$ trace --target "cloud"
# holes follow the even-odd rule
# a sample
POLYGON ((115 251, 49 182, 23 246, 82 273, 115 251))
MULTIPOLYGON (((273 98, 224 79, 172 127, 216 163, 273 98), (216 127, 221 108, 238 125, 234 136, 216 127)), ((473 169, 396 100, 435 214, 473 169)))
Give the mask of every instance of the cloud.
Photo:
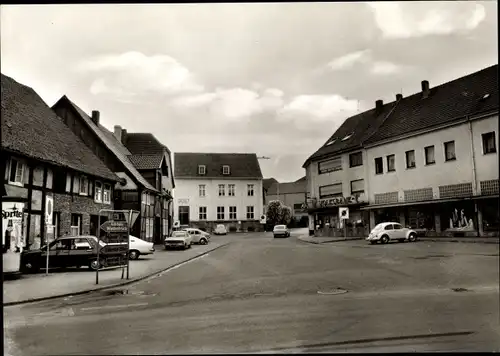
POLYGON ((430 35, 446 35, 458 32, 470 31, 476 28, 486 18, 486 12, 484 6, 480 4, 470 3, 464 2, 459 4, 455 4, 451 2, 439 3, 426 3, 424 8, 421 4, 409 2, 408 3, 388 2, 370 2, 368 5, 374 13, 375 22, 386 38, 401 38, 420 37, 430 35))
POLYGON ((401 71, 401 67, 391 62, 383 61, 374 62, 371 68, 371 73, 377 75, 386 75, 399 73, 401 71))
POLYGON ((327 66, 332 70, 340 70, 352 67, 354 64, 366 61, 370 50, 363 50, 359 51, 353 52, 337 58, 330 62, 327 66))
POLYGON ((143 96, 152 94, 175 95, 186 93, 199 92, 205 89, 195 79, 193 74, 184 66, 172 57, 165 55, 159 55, 147 56, 139 52, 132 51, 117 55, 102 55, 79 62, 76 66, 76 71, 96 76, 90 88, 91 93, 95 95, 103 94, 119 98, 129 98, 139 95, 143 96))

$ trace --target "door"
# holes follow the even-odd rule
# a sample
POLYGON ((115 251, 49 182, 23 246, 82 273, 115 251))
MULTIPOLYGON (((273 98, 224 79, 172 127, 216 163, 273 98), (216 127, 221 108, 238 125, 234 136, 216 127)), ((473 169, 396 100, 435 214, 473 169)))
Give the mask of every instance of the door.
POLYGON ((201 235, 200 231, 194 230, 194 234, 192 236, 192 242, 197 243, 199 243, 201 235))
POLYGON ((87 238, 74 238, 72 242, 70 251, 66 261, 66 266, 86 266, 89 262, 89 258, 93 257, 95 253, 93 248, 87 238))
POLYGON ((154 232, 154 236, 153 240, 155 243, 156 244, 160 244, 162 243, 161 234, 162 236, 161 229, 161 217, 157 216, 155 218, 154 232))
POLYGON ((179 206, 179 221, 181 226, 184 225, 189 225, 190 218, 189 215, 189 206, 179 206))
POLYGON ((393 225, 391 224, 387 225, 386 225, 384 229, 384 233, 389 236, 390 239, 396 239, 395 235, 394 237, 394 232, 393 225))
MULTIPOLYGON (((49 267, 52 268, 63 267, 66 260, 68 256, 70 247, 70 241, 66 239, 61 239, 63 240, 58 240, 53 243, 49 245, 49 267)), ((47 250, 44 248, 41 255, 42 259, 40 266, 42 268, 46 267, 47 250)))
POLYGON ((406 237, 405 235, 406 231, 407 230, 403 229, 402 225, 398 224, 394 224, 394 228, 393 233, 395 237, 395 239, 402 239, 406 237))

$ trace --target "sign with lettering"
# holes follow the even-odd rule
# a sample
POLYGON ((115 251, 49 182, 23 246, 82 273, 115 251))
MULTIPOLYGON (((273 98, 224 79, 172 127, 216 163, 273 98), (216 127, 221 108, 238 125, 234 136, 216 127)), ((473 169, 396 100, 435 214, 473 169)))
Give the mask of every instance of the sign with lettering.
POLYGON ((307 206, 309 209, 330 207, 343 206, 357 204, 366 202, 364 194, 357 194, 346 197, 342 197, 344 196, 318 200, 314 199, 307 199, 307 206))
POLYGON ((107 233, 124 233, 128 232, 128 223, 125 221, 120 221, 110 220, 108 221, 107 221, 101 225, 101 229, 105 231, 107 233))
POLYGON ((128 247, 129 240, 128 232, 129 230, 128 223, 125 219, 124 213, 116 212, 111 215, 111 217, 120 220, 109 220, 101 224, 100 228, 106 233, 100 238, 106 245, 101 252, 103 255, 105 266, 109 267, 114 266, 121 266, 125 264, 129 246, 128 247))
POLYGON ((189 205, 189 199, 178 199, 178 205, 189 205))

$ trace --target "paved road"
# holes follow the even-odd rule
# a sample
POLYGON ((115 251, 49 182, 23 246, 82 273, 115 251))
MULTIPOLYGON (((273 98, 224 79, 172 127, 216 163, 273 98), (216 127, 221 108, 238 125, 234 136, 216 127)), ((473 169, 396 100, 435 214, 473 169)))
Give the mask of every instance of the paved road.
POLYGON ((127 287, 126 294, 99 293, 5 308, 5 352, 10 355, 137 354, 243 352, 328 352, 463 351, 500 351, 498 267, 499 251, 496 245, 437 243, 422 242, 371 246, 359 241, 322 245, 308 244, 297 239, 298 230, 288 239, 272 239, 271 234, 247 234, 229 245, 159 276, 127 287))

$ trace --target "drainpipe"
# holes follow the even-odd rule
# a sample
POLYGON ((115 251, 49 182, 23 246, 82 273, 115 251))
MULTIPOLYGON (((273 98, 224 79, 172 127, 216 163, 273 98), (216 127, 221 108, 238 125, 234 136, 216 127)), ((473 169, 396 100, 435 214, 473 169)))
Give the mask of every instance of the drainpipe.
MULTIPOLYGON (((468 129, 470 138, 471 156, 472 173, 473 173, 472 179, 473 181, 473 195, 476 195, 478 191, 477 177, 476 162, 475 158, 474 141, 473 135, 472 124, 469 116, 467 117, 468 129)), ((474 203, 475 211, 477 214, 477 225, 478 236, 481 236, 483 234, 482 213, 478 207, 477 202, 474 203)))

